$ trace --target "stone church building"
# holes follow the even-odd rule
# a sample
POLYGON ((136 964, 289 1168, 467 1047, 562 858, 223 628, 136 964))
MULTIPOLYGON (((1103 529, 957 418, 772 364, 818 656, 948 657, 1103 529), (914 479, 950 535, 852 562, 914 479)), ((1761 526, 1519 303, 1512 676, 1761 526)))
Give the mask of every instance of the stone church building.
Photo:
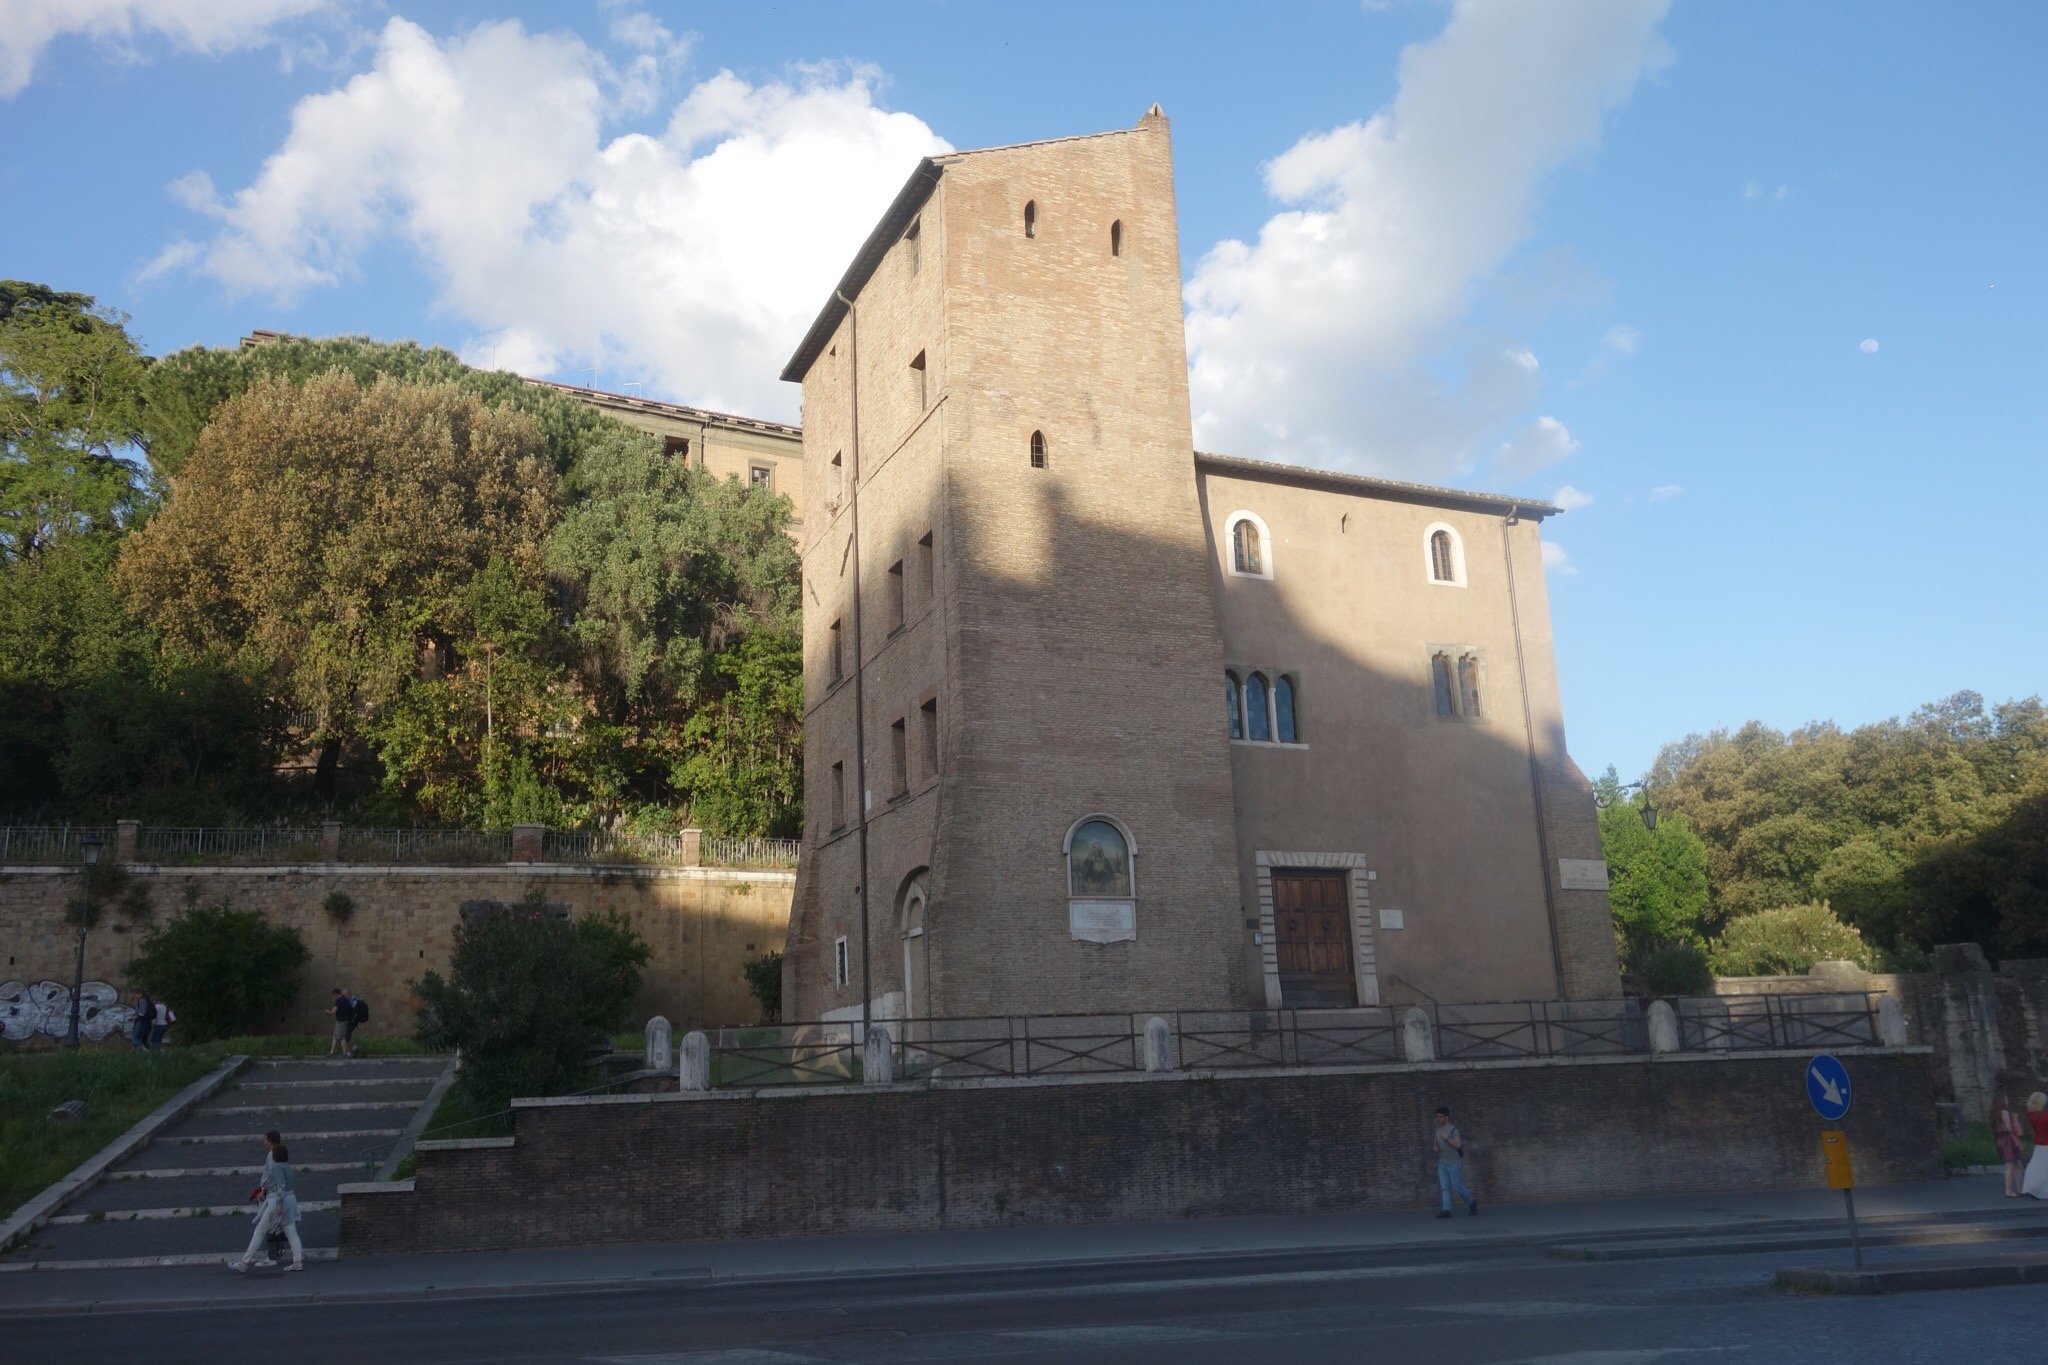
POLYGON ((785 1019, 877 1018, 1594 998, 1619 994, 1616 955, 1591 787, 1566 754, 1539 535, 1549 504, 1195 452, 1193 448, 1168 122, 1156 106, 1131 130, 934 157, 918 165, 783 372, 803 386, 806 833, 785 963, 785 1019))

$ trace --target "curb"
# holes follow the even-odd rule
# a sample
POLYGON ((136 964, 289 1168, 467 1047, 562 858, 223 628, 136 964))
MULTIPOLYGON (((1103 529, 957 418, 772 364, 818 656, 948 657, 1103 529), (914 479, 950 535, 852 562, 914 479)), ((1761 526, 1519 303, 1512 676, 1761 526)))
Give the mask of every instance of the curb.
POLYGON ((0 1254, 18 1237, 34 1231, 65 1205, 98 1184, 111 1167, 148 1146, 158 1132, 185 1116, 190 1110, 224 1086, 227 1081, 250 1063, 249 1055, 235 1055, 146 1116, 110 1144, 15 1211, 0 1227, 0 1254))
POLYGON ((2048 1257, 1881 1268, 1867 1267, 1861 1269, 1781 1268, 1776 1272, 1775 1285, 1778 1289, 1853 1295, 1863 1295, 2048 1283, 2048 1257))
MULTIPOLYGON (((1589 1242, 1556 1246, 1550 1253, 1553 1259, 1573 1262, 1600 1263, 1830 1249, 1852 1245, 1845 1224, 1833 1228, 1795 1229, 1772 1236, 1752 1233, 1730 1238, 1691 1237, 1641 1243, 1589 1242)), ((1874 1247, 1915 1247, 2048 1238, 2048 1223, 2013 1224, 2005 1221, 1977 1221, 1863 1230, 1862 1243, 1874 1247)))

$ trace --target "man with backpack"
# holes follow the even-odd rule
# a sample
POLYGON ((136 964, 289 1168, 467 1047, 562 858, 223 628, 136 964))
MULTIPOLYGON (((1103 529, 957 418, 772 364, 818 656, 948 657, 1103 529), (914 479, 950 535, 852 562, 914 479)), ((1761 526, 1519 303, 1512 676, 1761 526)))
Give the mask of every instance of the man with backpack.
POLYGON ((355 1044, 352 1038, 356 1029, 370 1020, 370 1010, 367 1002, 355 996, 351 991, 349 998, 352 1008, 352 1016, 347 1043, 347 1055, 351 1056, 355 1055, 355 1044))
POLYGON ((347 1056, 351 1048, 354 1023, 355 1001, 344 988, 336 987, 331 992, 332 1001, 330 1010, 333 1025, 329 1056, 333 1056, 338 1051, 347 1056))

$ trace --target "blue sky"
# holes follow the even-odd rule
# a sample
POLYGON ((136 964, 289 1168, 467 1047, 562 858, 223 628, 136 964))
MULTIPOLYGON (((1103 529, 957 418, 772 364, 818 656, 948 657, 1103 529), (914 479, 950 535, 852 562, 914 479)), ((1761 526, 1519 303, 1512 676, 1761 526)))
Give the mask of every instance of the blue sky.
POLYGON ((1571 500, 1546 533, 1559 549, 1550 582, 1572 750, 1584 768, 1640 772, 1663 741, 1724 724, 1865 723, 1967 687, 1996 700, 2042 690, 2048 386, 2048 8, 2029 4, 1551 2, 1035 5, 1027 11, 981 4, 382 4, 343 0, 0 0, 0 273, 86 291, 127 311, 151 351, 231 342, 250 327, 419 338, 533 373, 783 417, 795 401, 772 373, 872 219, 922 153, 1126 126, 1156 99, 1173 119, 1200 442, 1216 449, 1571 500))

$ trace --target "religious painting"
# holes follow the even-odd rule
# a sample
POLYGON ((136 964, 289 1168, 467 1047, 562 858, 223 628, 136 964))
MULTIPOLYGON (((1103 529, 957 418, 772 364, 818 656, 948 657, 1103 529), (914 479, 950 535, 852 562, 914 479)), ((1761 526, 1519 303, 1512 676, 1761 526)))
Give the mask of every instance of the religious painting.
POLYGON ((1089 820, 1075 830, 1070 843, 1070 894, 1076 896, 1127 897, 1133 894, 1128 845, 1115 825, 1103 820, 1089 820))

